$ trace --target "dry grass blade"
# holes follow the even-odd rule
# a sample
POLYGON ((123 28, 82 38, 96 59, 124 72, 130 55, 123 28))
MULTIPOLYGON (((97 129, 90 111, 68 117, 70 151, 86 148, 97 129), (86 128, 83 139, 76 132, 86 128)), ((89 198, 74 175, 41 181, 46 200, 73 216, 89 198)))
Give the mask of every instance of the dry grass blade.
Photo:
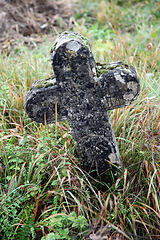
POLYGON ((36 197, 35 195, 35 206, 33 216, 33 221, 35 222, 36 217, 39 205, 40 191, 39 189, 38 196, 36 197))

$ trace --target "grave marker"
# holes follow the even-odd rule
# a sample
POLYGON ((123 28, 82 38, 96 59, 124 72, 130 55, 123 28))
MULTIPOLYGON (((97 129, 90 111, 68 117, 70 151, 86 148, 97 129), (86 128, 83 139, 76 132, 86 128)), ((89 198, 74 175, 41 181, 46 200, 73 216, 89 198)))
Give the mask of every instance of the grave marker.
POLYGON ((104 64, 96 64, 91 51, 88 41, 80 35, 72 32, 65 32, 58 36, 51 50, 51 59, 54 75, 48 79, 36 81, 27 95, 25 107, 29 117, 36 122, 49 124, 55 122, 55 106, 57 106, 57 121, 68 120, 72 135, 76 145, 77 151, 82 168, 99 180, 105 182, 109 182, 111 177, 111 172, 115 179, 118 177, 119 170, 123 170, 120 154, 109 117, 108 110, 128 106, 135 100, 139 93, 140 87, 137 75, 133 67, 119 61, 114 63, 104 64))

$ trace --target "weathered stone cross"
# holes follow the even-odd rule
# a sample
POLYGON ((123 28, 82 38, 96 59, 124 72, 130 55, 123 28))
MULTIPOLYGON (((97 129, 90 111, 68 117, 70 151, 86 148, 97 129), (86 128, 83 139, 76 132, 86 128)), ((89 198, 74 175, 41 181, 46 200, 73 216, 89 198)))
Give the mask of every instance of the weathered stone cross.
POLYGON ((91 51, 88 41, 79 34, 69 32, 65 32, 58 37, 53 45, 51 52, 51 60, 55 76, 42 80, 36 81, 27 95, 25 108, 28 114, 31 119, 39 123, 48 124, 58 121, 68 120, 79 157, 81 165, 90 175, 104 182, 109 182, 111 178, 111 173, 116 180, 119 170, 123 169, 120 155, 115 137, 109 117, 108 110, 123 107, 128 105, 138 96, 140 87, 137 75, 133 67, 121 62, 106 64, 96 64, 91 51))

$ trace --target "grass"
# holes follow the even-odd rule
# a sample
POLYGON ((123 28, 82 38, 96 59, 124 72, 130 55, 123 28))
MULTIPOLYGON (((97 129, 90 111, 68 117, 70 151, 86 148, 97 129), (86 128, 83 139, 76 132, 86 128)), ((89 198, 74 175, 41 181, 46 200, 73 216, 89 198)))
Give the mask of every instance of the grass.
POLYGON ((46 42, 42 45, 37 45, 31 50, 24 46, 18 47, 8 55, 1 54, 0 66, 1 89, 0 94, 0 153, 1 157, 0 166, 0 222, 2 227, 0 231, 0 239, 99 239, 98 234, 105 236, 107 240, 115 237, 123 239, 160 239, 160 165, 159 155, 160 143, 160 82, 159 78, 160 58, 160 44, 159 40, 160 28, 159 24, 160 16, 160 4, 155 1, 132 1, 132 7, 125 5, 127 1, 81 1, 81 6, 76 5, 74 31, 80 33, 91 40, 93 53, 97 62, 107 62, 123 60, 133 65, 137 70, 141 86, 140 95, 131 106, 110 111, 110 116, 116 136, 125 169, 122 177, 118 180, 104 192, 96 189, 96 183, 80 168, 75 152, 75 148, 71 133, 67 122, 60 123, 44 126, 31 121, 25 112, 24 107, 26 93, 35 80, 45 78, 53 73, 50 65, 49 54, 52 43, 46 42))

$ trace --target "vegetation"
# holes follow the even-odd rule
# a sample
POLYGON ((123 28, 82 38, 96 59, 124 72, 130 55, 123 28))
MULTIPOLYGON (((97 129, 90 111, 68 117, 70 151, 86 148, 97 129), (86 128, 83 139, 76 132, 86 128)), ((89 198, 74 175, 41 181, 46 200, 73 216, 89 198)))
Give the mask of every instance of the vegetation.
POLYGON ((97 62, 108 62, 122 60, 132 64, 137 70, 141 85, 140 97, 130 106, 109 112, 123 161, 125 170, 123 176, 104 192, 99 190, 90 178, 80 167, 76 158, 74 142, 67 122, 53 124, 48 126, 44 126, 31 121, 25 112, 24 107, 26 93, 36 79, 42 79, 51 75, 52 71, 49 58, 49 54, 52 43, 46 41, 44 45, 36 45, 32 50, 22 45, 8 56, 2 53, 0 63, 0 76, 1 80, 0 103, 0 220, 1 227, 0 232, 0 239, 4 240, 19 239, 99 239, 95 233, 101 233, 107 225, 106 236, 103 232, 103 239, 112 239, 118 234, 123 239, 160 239, 160 162, 159 158, 160 142, 160 82, 159 78, 160 58, 160 44, 159 40, 160 32, 160 3, 154 0, 146 1, 104 1, 82 0, 80 6, 77 2, 73 30, 83 35, 91 40, 94 54, 97 62))

